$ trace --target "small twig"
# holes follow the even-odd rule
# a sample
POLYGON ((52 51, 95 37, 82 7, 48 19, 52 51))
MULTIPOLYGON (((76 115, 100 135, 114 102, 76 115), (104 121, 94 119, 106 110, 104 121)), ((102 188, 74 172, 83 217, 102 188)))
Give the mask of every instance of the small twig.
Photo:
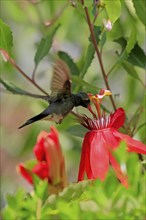
POLYGON ((9 61, 12 65, 13 66, 17 69, 19 73, 22 73, 20 74, 24 76, 22 77, 24 77, 36 87, 42 92, 46 95, 48 95, 48 93, 43 90, 40 86, 27 75, 16 63, 9 55, 4 49, 0 48, 0 51, 3 58, 5 62, 9 61))
POLYGON ((68 3, 66 3, 56 14, 53 19, 51 19, 45 22, 45 26, 49 27, 55 23, 62 14, 67 6, 68 6, 68 3))
POLYGON ((43 90, 39 85, 28 76, 27 75, 27 74, 23 72, 15 62, 12 63, 13 65, 24 77, 35 86, 42 92, 46 95, 48 95, 48 93, 43 90))
MULTIPOLYGON (((95 48, 96 53, 98 58, 102 73, 104 81, 108 90, 110 90, 110 86, 109 85, 107 76, 105 72, 103 64, 99 50, 97 45, 95 36, 92 23, 91 23, 89 15, 88 8, 86 7, 84 7, 85 12, 87 21, 91 34, 92 41, 95 48)), ((110 96, 111 102, 113 106, 114 110, 116 110, 116 106, 115 104, 112 96, 110 96)), ((83 7, 84 5, 84 0, 81 0, 83 7)))

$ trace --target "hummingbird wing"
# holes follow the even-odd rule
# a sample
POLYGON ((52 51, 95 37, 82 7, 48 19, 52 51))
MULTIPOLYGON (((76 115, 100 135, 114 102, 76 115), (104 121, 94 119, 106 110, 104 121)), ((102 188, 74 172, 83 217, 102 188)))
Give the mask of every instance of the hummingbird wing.
POLYGON ((68 67, 64 61, 60 59, 58 59, 54 66, 53 75, 51 86, 50 102, 51 101, 55 101, 57 99, 67 96, 71 95, 71 76, 70 71, 68 67))
POLYGON ((17 129, 23 128, 23 127, 35 122, 44 118, 50 114, 51 114, 49 107, 48 108, 44 110, 44 111, 37 115, 29 119, 22 125, 17 129))

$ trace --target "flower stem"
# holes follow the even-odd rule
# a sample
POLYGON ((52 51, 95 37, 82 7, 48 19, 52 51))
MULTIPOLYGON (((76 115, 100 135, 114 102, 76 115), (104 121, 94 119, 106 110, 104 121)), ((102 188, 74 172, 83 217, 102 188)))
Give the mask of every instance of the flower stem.
MULTIPOLYGON (((89 14, 88 9, 87 7, 84 7, 85 12, 87 21, 90 31, 93 44, 98 58, 99 62, 103 77, 105 84, 108 90, 111 90, 108 82, 108 78, 105 72, 101 56, 97 45, 95 36, 92 23, 91 22, 89 14)), ((114 110, 116 110, 116 106, 112 96, 110 96, 111 102, 113 106, 114 110)), ((83 7, 84 5, 84 0, 81 0, 83 7)))

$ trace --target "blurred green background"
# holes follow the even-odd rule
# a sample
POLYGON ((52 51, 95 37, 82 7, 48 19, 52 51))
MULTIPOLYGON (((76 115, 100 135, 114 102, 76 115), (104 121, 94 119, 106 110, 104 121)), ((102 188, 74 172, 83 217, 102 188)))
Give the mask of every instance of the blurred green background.
MULTIPOLYGON (((44 1, 23 1, 6 1, 2 0, 0 4, 2 20, 11 28, 13 35, 13 43, 12 56, 21 69, 31 77, 34 66, 34 58, 37 44, 41 39, 52 27, 46 27, 44 24, 52 19, 56 19, 52 25, 53 27, 60 23, 61 25, 56 34, 54 39, 52 48, 48 56, 44 58, 38 67, 36 75, 36 81, 45 91, 50 92, 50 84, 52 73, 52 65, 57 56, 57 52, 61 50, 67 52, 81 70, 86 63, 86 53, 88 45, 89 30, 81 9, 77 9, 72 6, 66 0, 44 1)), ((32 149, 36 141, 36 138, 40 131, 44 130, 49 131, 51 123, 45 122, 37 122, 21 130, 17 128, 29 118, 42 111, 47 104, 43 101, 23 96, 14 95, 6 92, 1 85, 1 179, 2 207, 4 204, 4 199, 7 192, 15 192, 19 186, 24 186, 28 192, 31 188, 21 177, 17 172, 16 168, 19 163, 33 158, 32 149)), ((136 29, 137 41, 141 48, 145 50, 145 31, 144 26, 136 16, 132 2, 128 1, 121 1, 122 5, 122 10, 120 18, 115 23, 111 32, 107 32, 106 44, 104 46, 102 56, 104 66, 107 73, 115 63, 117 59, 116 51, 121 52, 121 46, 113 40, 123 37, 128 40, 131 32, 131 26, 134 25, 136 29)), ((114 98, 117 107, 123 107, 126 111, 128 121, 140 106, 144 104, 144 97, 145 89, 141 82, 132 76, 124 69, 121 64, 109 75, 109 82, 114 98)), ((65 157, 67 170, 70 182, 76 182, 82 142, 85 131, 80 126, 76 127, 77 123, 72 116, 67 116, 64 120, 61 125, 55 125, 60 132, 60 141, 65 157)), ((80 89, 86 92, 98 93, 100 88, 105 88, 105 86, 96 55, 84 78, 90 85, 83 84, 80 89)), ((1 74, 2 78, 30 92, 40 94, 39 90, 22 77, 9 63, 4 63, 0 56, 1 66, 1 74)), ((134 68, 143 84, 145 80, 145 70, 136 66, 134 68)), ((103 27, 103 18, 108 18, 104 10, 103 10, 96 21, 95 25, 103 27)), ((135 134, 135 138, 145 142, 145 126, 135 134)), ((145 121, 145 114, 141 111, 139 123, 136 125, 139 126, 145 121)), ((77 92, 79 85, 77 80, 73 80, 73 92, 77 92)), ((110 101, 107 97, 104 105, 111 111, 113 111, 110 101)), ((83 113, 87 112, 82 108, 76 110, 83 113)))

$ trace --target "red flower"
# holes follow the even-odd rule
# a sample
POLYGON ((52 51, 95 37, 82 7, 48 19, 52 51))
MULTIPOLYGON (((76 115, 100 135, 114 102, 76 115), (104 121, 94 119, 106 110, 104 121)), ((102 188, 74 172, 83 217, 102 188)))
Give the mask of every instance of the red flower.
POLYGON ((125 111, 121 108, 117 109, 115 112, 108 117, 105 114, 101 115, 100 108, 100 104, 101 100, 104 96, 108 94, 106 90, 102 90, 100 94, 95 96, 90 95, 98 113, 98 116, 92 111, 91 106, 89 109, 93 116, 93 119, 86 116, 82 116, 81 124, 85 127, 91 131, 87 132, 84 138, 83 144, 80 164, 78 178, 78 182, 84 179, 85 172, 89 180, 90 179, 94 179, 98 178, 103 181, 105 178, 108 171, 110 165, 112 166, 115 172, 117 177, 125 187, 128 187, 128 178, 123 173, 118 163, 114 157, 112 153, 116 148, 118 148, 121 141, 125 141, 127 145, 127 151, 134 152, 142 154, 146 154, 146 146, 139 141, 135 140, 129 136, 119 132, 118 129, 124 124, 125 118, 125 111))
POLYGON ((23 165, 21 163, 19 166, 19 170, 21 174, 29 183, 33 184, 33 174, 35 174, 42 179, 47 179, 50 184, 52 185, 56 185, 62 183, 62 186, 65 186, 67 181, 66 180, 65 170, 64 157, 63 157, 59 142, 58 134, 57 130, 53 127, 51 127, 51 129, 50 133, 43 131, 38 136, 36 145, 34 147, 34 153, 37 159, 37 164, 32 167, 34 168, 29 169, 23 165))

